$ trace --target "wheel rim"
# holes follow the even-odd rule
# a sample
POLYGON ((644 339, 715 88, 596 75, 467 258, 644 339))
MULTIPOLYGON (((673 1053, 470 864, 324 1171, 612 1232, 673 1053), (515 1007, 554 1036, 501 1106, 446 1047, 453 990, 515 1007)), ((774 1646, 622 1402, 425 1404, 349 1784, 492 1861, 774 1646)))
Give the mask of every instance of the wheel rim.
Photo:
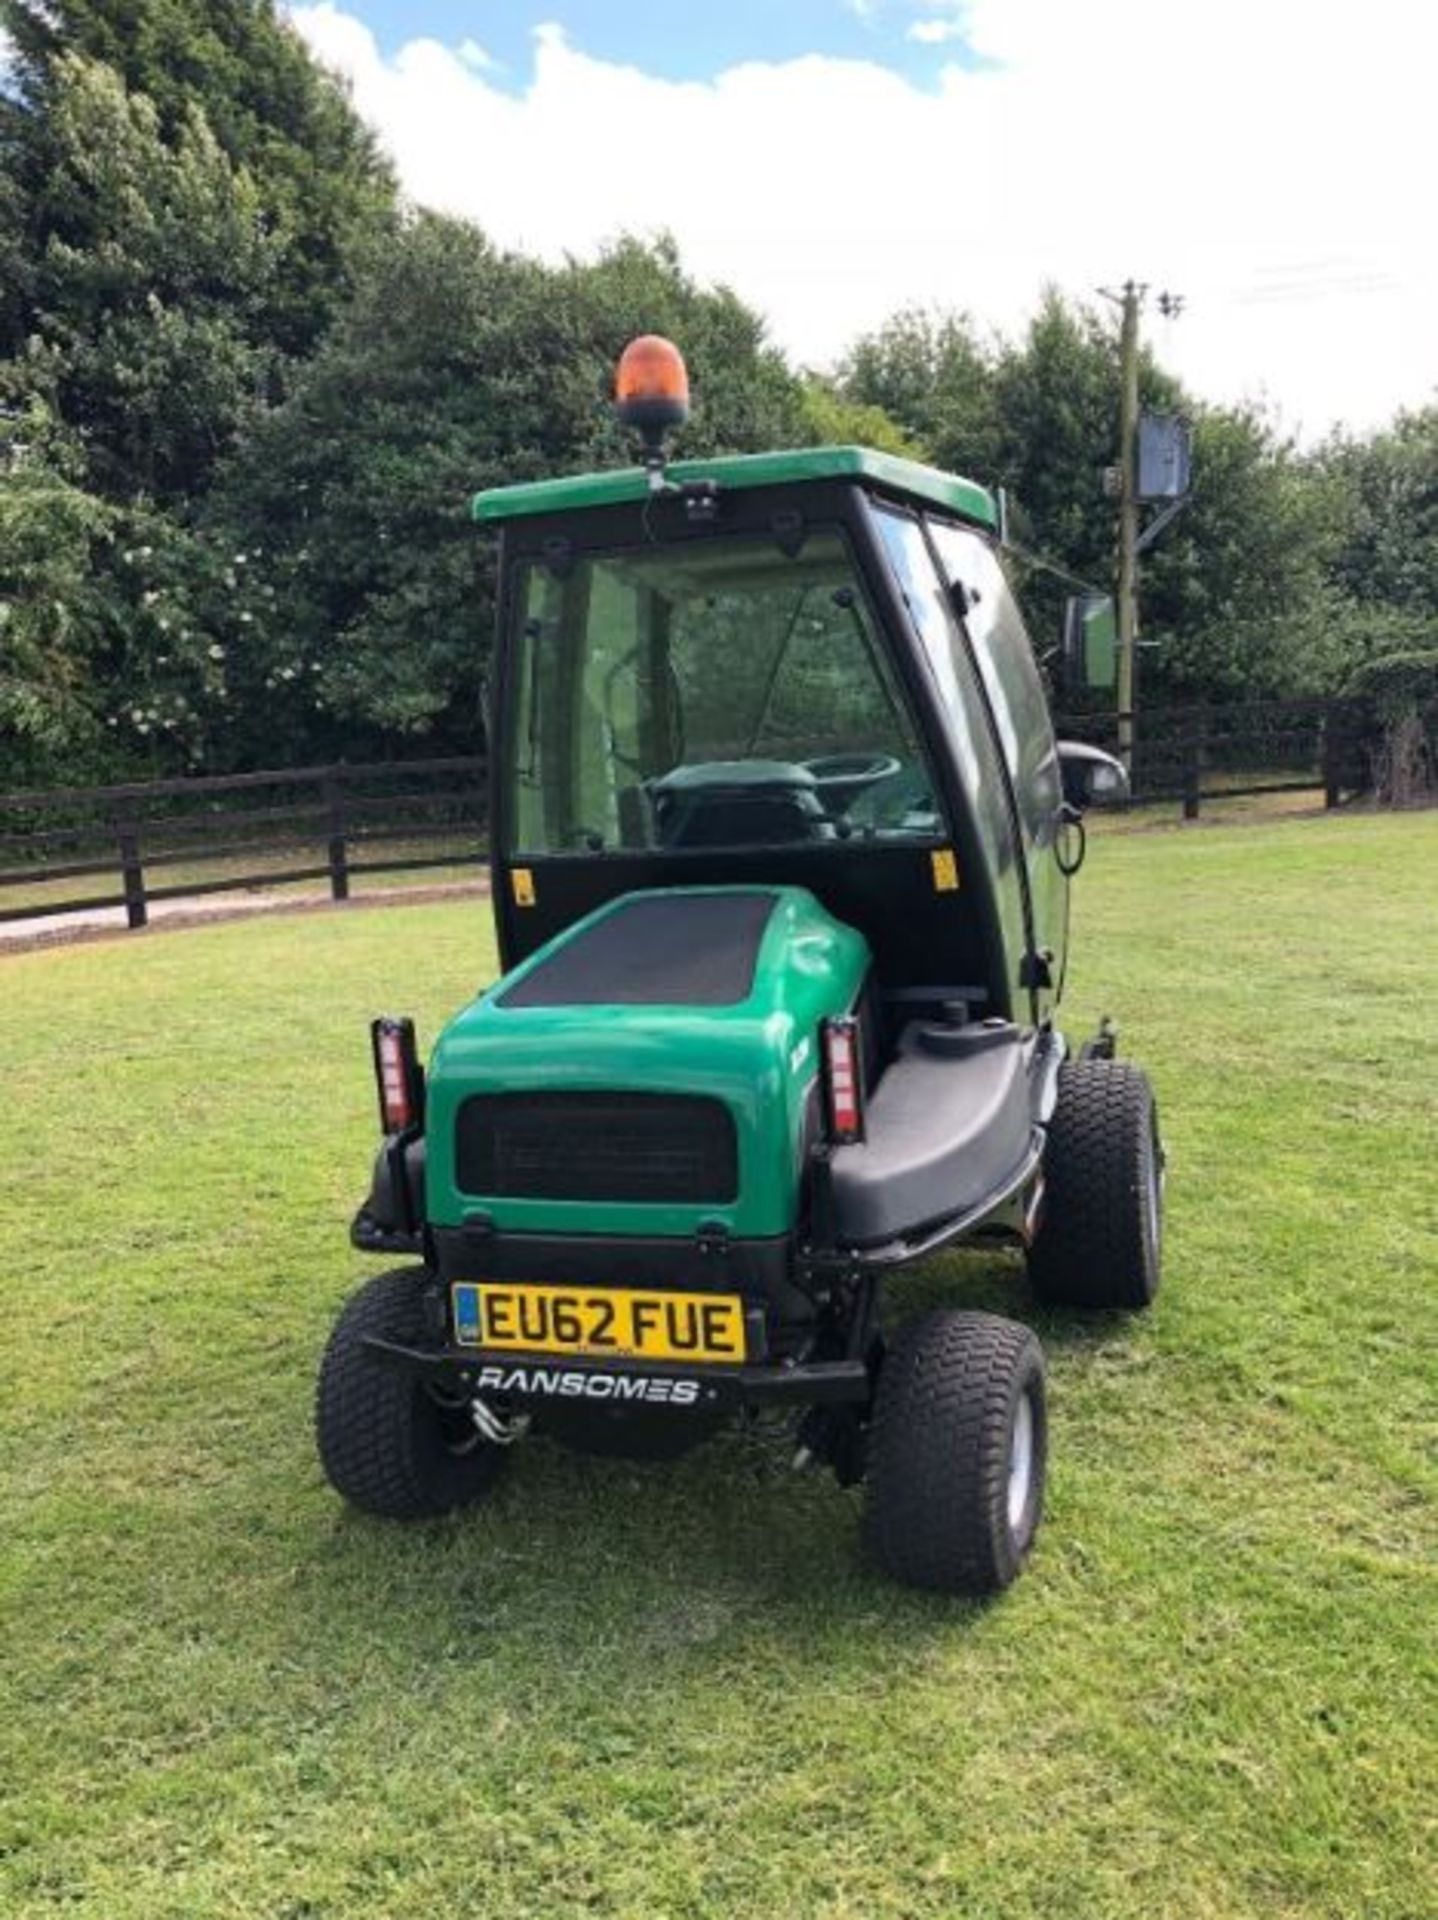
POLYGON ((1155 1130, 1150 1137, 1149 1151, 1146 1157, 1145 1198, 1145 1237, 1150 1261, 1156 1271, 1161 1242, 1163 1195, 1163 1169, 1162 1154, 1155 1130))
POLYGON ((1035 1424, 1031 1395, 1026 1392, 1020 1396, 1010 1435, 1007 1486, 1007 1519, 1010 1531, 1017 1538, 1021 1533, 1024 1520, 1030 1504, 1034 1476, 1035 1424))

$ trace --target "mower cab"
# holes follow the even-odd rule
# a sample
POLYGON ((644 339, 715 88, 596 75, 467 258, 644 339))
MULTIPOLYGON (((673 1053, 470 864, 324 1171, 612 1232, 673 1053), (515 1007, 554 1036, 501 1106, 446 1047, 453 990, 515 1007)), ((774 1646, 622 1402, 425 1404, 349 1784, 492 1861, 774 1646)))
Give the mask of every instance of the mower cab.
POLYGON ((320 1447, 331 1481, 360 1507, 397 1515, 440 1511, 482 1495, 512 1442, 532 1427, 593 1451, 674 1452, 757 1407, 793 1409, 797 1458, 868 1483, 867 1535, 881 1565, 918 1584, 971 1592, 1005 1586, 1026 1558, 1041 1511, 1046 1430, 1042 1357, 1030 1331, 998 1317, 944 1309, 889 1333, 880 1311, 883 1276, 952 1243, 980 1236, 1024 1246, 1039 1295, 1078 1304, 1143 1306, 1158 1284, 1162 1152, 1148 1083, 1100 1038, 1074 1060, 1057 1025, 1083 800, 1123 785, 1117 762, 1056 743, 1043 687, 998 548, 996 501, 982 486, 909 462, 847 446, 664 464, 663 437, 688 405, 682 363, 667 342, 641 341, 620 365, 621 410, 646 438, 642 467, 482 493, 475 517, 500 535, 500 605, 491 724, 491 864, 503 977, 449 1023, 423 1073, 408 1022, 378 1021, 374 1039, 384 1139, 354 1243, 418 1263, 368 1283, 340 1319, 320 1376, 320 1447))

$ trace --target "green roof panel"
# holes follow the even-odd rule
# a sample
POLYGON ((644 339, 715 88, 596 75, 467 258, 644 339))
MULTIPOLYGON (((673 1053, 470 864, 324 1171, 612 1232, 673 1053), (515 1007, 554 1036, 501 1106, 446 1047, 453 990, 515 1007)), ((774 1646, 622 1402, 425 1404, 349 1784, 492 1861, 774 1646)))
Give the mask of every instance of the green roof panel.
MULTIPOLYGON (((998 528, 998 511, 991 492, 976 483, 910 460, 854 446, 833 446, 678 461, 666 468, 672 482, 711 480, 723 491, 838 479, 855 480, 887 493, 941 508, 993 529, 998 528)), ((484 523, 641 502, 648 491, 646 470, 636 467, 489 489, 473 497, 473 518, 484 523)))

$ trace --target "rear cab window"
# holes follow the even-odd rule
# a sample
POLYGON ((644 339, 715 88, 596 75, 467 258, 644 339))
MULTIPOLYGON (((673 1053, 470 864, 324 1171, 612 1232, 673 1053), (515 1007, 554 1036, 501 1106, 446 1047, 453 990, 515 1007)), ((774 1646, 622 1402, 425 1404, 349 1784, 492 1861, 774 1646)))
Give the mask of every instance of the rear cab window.
POLYGON ((540 560, 523 562, 518 583, 507 799, 516 854, 595 853, 631 848, 743 847, 800 841, 935 840, 942 837, 929 770, 847 544, 837 531, 814 530, 795 555, 764 539, 731 539, 581 558, 557 569, 540 560))

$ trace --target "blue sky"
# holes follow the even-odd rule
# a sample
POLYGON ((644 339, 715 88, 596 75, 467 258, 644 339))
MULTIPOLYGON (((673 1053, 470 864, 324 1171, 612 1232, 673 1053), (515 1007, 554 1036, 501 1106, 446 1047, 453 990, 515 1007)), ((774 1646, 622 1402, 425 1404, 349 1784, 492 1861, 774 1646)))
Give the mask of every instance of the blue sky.
POLYGON ((812 53, 882 63, 921 87, 933 86, 944 61, 968 64, 972 57, 957 27, 963 5, 925 5, 922 0, 355 0, 349 10, 370 25, 383 51, 392 55, 407 41, 428 35, 454 47, 470 39, 494 59, 493 83, 515 89, 527 85, 534 69, 533 28, 545 22, 559 23, 574 46, 599 59, 633 65, 666 79, 704 80, 747 59, 786 60, 812 53), (913 29, 942 39, 909 37, 913 29))

